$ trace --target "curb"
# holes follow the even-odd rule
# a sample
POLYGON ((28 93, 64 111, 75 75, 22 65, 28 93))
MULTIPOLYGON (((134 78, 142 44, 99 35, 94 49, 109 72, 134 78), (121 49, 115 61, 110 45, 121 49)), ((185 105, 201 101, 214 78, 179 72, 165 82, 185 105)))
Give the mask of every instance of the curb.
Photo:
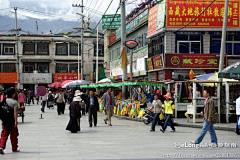
MULTIPOLYGON (((190 124, 182 123, 175 122, 174 124, 177 126, 185 127, 196 128, 202 128, 202 123, 200 124, 196 124, 188 123, 190 124)), ((228 131, 235 132, 235 128, 233 127, 225 127, 217 125, 215 125, 214 128, 216 130, 228 131)), ((132 118, 124 116, 119 116, 113 115, 113 117, 121 119, 129 120, 132 121, 143 122, 143 119, 136 118, 132 118)))

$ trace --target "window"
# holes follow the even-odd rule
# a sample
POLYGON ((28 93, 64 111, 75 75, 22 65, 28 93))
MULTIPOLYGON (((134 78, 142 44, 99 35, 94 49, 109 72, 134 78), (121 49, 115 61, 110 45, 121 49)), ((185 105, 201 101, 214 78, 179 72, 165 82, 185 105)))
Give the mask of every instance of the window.
POLYGON ((23 54, 26 55, 34 55, 35 53, 35 44, 34 43, 31 43, 27 44, 23 44, 23 54))
MULTIPOLYGON (((240 36, 236 35, 227 35, 226 42, 226 54, 229 55, 240 55, 240 36)), ((212 37, 211 35, 211 45, 210 49, 211 53, 218 53, 219 55, 221 48, 221 36, 217 36, 213 35, 212 37)))
POLYGON ((15 65, 16 64, 3 64, 3 72, 16 72, 15 65))
MULTIPOLYGON (((104 57, 104 45, 100 44, 99 43, 98 48, 98 56, 103 57, 104 57)), ((97 47, 95 44, 94 46, 94 56, 96 56, 96 53, 97 47)))
POLYGON ((49 73, 49 64, 47 63, 38 63, 37 67, 38 65, 38 73, 49 73))
POLYGON ((24 63, 23 66, 23 72, 26 73, 33 73, 33 72, 35 68, 34 66, 36 65, 33 63, 24 63))
POLYGON ((144 33, 143 39, 144 41, 144 46, 148 45, 147 34, 148 33, 144 33))
POLYGON ((49 44, 47 43, 38 43, 37 48, 37 54, 40 55, 49 55, 49 44))
MULTIPOLYGON (((78 55, 78 45, 76 44, 70 44, 70 55, 78 55)), ((79 45, 79 55, 81 55, 81 48, 79 45)))
POLYGON ((68 44, 66 43, 56 43, 56 55, 68 55, 68 44))
POLYGON ((180 53, 202 53, 202 45, 201 40, 202 42, 202 36, 200 35, 176 35, 177 45, 177 52, 180 53))
POLYGON ((15 51, 15 44, 3 44, 3 55, 13 55, 15 51))
MULTIPOLYGON (((70 64, 69 69, 70 69, 69 72, 72 73, 78 73, 78 64, 70 64)), ((79 63, 79 68, 81 66, 79 63)))
POLYGON ((149 51, 150 51, 149 55, 151 55, 151 57, 156 55, 159 54, 163 54, 164 52, 164 35, 160 35, 158 36, 157 36, 151 39, 150 42, 149 46, 147 47, 149 47, 149 51))
POLYGON ((56 73, 68 73, 68 65, 64 64, 60 64, 58 62, 56 65, 56 73))

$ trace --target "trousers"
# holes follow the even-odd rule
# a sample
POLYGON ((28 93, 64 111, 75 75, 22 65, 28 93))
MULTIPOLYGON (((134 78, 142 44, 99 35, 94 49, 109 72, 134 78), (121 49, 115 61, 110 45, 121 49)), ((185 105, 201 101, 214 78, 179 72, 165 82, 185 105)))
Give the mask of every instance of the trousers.
POLYGON ((4 149, 6 148, 6 144, 9 134, 10 136, 10 138, 12 147, 12 151, 16 151, 18 147, 18 138, 19 132, 18 134, 18 129, 17 127, 13 127, 13 128, 11 132, 8 131, 6 127, 2 124, 2 130, 0 142, 0 147, 4 149))
POLYGON ((113 105, 111 105, 107 108, 106 113, 107 111, 107 117, 104 119, 109 122, 107 123, 110 124, 111 124, 111 118, 113 115, 113 105))

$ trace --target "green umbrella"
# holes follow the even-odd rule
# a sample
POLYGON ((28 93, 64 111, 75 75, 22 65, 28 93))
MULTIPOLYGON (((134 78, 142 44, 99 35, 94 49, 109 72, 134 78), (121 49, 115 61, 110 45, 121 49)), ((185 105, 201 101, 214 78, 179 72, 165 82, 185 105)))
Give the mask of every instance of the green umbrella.
POLYGON ((240 61, 238 62, 237 62, 229 66, 220 72, 218 76, 220 78, 225 78, 236 79, 240 79, 240 61))
POLYGON ((0 85, 0 89, 3 90, 5 89, 0 85))

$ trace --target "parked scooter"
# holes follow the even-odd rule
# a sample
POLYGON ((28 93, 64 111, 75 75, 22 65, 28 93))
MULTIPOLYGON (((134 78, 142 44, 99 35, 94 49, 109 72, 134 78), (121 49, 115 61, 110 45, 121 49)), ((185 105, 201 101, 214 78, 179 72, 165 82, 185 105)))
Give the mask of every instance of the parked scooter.
POLYGON ((144 110, 144 114, 142 118, 143 119, 143 123, 147 125, 153 121, 153 112, 151 111, 147 108, 144 110))

